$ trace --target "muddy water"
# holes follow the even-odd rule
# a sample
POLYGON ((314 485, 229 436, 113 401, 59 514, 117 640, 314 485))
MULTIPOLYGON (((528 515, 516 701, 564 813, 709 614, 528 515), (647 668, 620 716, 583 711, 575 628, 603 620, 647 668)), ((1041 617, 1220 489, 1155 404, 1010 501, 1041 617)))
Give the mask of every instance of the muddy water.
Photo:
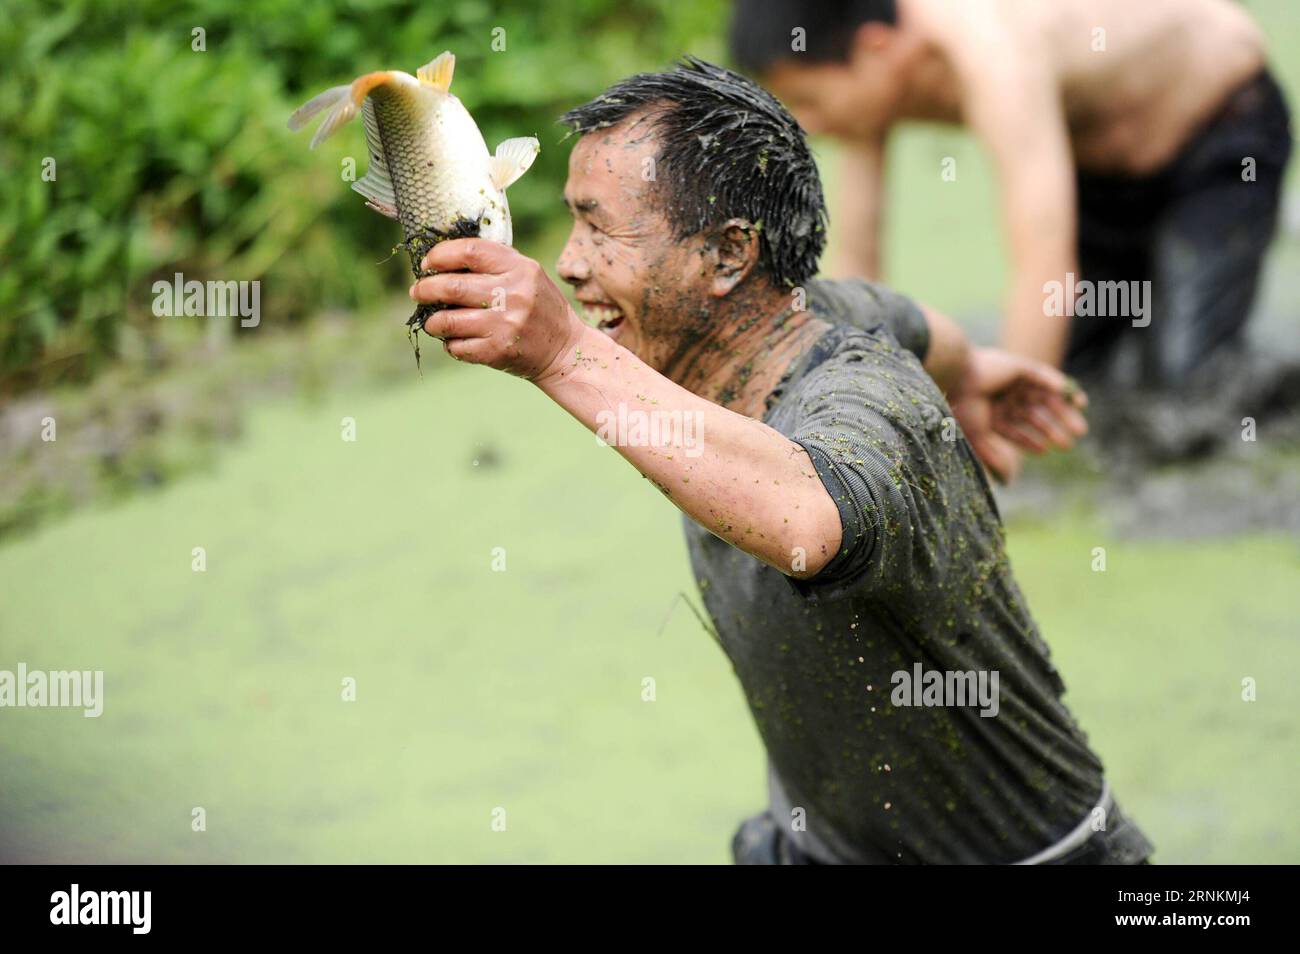
POLYGON ((1216 386, 1178 396, 1091 388, 1090 435, 1075 453, 1033 463, 1015 486, 999 490, 998 497, 1006 519, 1049 517, 1067 507, 1090 503, 1117 534, 1134 537, 1191 538, 1255 531, 1287 532, 1300 536, 1300 358, 1257 354, 1237 360, 1216 386))

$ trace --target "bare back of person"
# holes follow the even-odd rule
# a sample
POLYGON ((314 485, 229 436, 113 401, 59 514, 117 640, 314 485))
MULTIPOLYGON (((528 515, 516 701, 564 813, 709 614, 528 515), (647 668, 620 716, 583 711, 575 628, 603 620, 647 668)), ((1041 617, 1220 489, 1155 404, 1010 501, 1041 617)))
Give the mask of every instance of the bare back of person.
POLYGON ((1006 49, 983 49, 984 33, 969 28, 971 18, 996 18, 1028 59, 1036 60, 1056 77, 1076 163, 1085 172, 1145 175, 1167 164, 1235 89, 1263 68, 1266 58, 1262 33, 1240 6, 1224 0, 900 0, 900 16, 912 17, 934 44, 934 61, 911 88, 897 118, 962 120, 961 64, 1006 55, 1006 49))
POLYGON ((1087 374, 1119 375, 1165 387, 1188 385, 1215 354, 1238 349, 1272 235, 1292 142, 1286 97, 1268 70, 1263 32, 1234 0, 841 0, 811 12, 794 0, 738 0, 731 38, 733 54, 780 96, 807 130, 839 138, 842 187, 835 208, 842 227, 834 271, 880 278, 887 136, 894 127, 916 120, 966 125, 993 161, 1010 264, 1002 339, 1008 349, 1087 374), (1155 329, 1140 337, 1140 373, 1123 371, 1121 322, 1073 322, 1091 310, 1071 296, 1061 308, 1045 306, 1046 289, 1082 275, 1093 281, 1154 282, 1160 291, 1132 326, 1155 329), (1230 247, 1209 233, 1223 229, 1240 237, 1230 247), (799 46, 800 21, 807 21, 806 46, 799 46))

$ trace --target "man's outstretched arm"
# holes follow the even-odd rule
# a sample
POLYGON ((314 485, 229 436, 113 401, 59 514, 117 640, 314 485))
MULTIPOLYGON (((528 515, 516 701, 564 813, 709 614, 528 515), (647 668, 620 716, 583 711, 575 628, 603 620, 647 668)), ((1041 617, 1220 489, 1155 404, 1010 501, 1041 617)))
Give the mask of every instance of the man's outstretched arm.
POLYGON ((446 339, 448 353, 460 360, 487 365, 528 379, 595 434, 621 418, 646 424, 645 439, 611 441, 618 453, 663 491, 676 506, 715 535, 787 575, 812 578, 836 553, 841 543, 841 516, 804 449, 767 425, 703 399, 655 371, 608 336, 582 322, 538 263, 505 245, 474 239, 440 243, 425 259, 425 265, 442 273, 419 281, 412 292, 419 300, 461 306, 433 314, 424 325, 431 335, 446 339), (504 309, 494 311, 488 304, 501 298, 504 289, 504 309), (803 558, 793 570, 797 547, 803 558))
MULTIPOLYGON (((529 379, 594 433, 612 436, 615 449, 694 520, 724 540, 786 574, 803 578, 815 576, 840 549, 843 533, 838 507, 827 491, 805 449, 766 424, 717 405, 672 382, 604 334, 582 323, 538 263, 509 247, 482 239, 441 242, 425 259, 425 266, 443 273, 419 280, 411 291, 417 300, 456 306, 433 314, 424 325, 459 360, 487 365, 529 379), (637 439, 620 440, 618 430, 628 424, 644 427, 637 439)), ((956 415, 973 446, 998 477, 1014 474, 1012 445, 1039 450, 1052 446, 1068 447, 1086 428, 1077 410, 1063 394, 1066 382, 1059 372, 1018 356, 968 347, 958 327, 929 312, 930 338, 926 366, 948 393, 956 415)))

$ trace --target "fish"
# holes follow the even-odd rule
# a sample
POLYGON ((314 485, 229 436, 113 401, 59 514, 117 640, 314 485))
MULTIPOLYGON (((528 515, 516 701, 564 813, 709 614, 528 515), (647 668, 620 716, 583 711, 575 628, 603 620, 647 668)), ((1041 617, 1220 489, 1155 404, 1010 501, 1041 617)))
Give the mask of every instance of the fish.
MULTIPOLYGON (((412 75, 397 70, 366 73, 349 84, 328 88, 295 111, 288 120, 289 130, 298 131, 323 112, 324 118, 310 143, 312 150, 361 113, 369 158, 366 174, 351 185, 371 209, 400 223, 404 241, 395 248, 406 248, 415 278, 427 276, 420 263, 429 250, 444 239, 480 237, 511 245, 514 237, 506 190, 530 168, 541 149, 536 137, 504 139, 491 154, 471 114, 450 90, 455 66, 455 55, 446 50, 412 75)), ((406 323, 419 361, 418 332, 429 315, 442 306, 422 303, 406 323)))

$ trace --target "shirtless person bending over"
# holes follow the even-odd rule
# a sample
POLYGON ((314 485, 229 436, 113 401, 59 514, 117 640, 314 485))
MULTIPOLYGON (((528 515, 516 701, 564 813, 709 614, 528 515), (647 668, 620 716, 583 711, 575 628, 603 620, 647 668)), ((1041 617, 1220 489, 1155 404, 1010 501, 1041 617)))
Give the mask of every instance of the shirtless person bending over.
POLYGON ((964 123, 981 139, 995 161, 1012 267, 1002 344, 1087 377, 1115 377, 1117 344, 1132 341, 1143 382, 1160 388, 1191 384, 1213 355, 1237 346, 1256 291, 1262 262, 1275 230, 1283 173, 1292 147, 1287 105, 1268 70, 1261 31, 1236 3, 1222 0, 841 0, 809 5, 799 0, 738 0, 732 30, 732 52, 743 68, 759 75, 809 131, 833 134, 847 145, 838 218, 850 223, 836 271, 878 277, 884 149, 888 131, 901 119, 964 123), (1096 291, 1092 302, 1058 293, 1053 306, 1051 289, 1086 289, 1096 291))

